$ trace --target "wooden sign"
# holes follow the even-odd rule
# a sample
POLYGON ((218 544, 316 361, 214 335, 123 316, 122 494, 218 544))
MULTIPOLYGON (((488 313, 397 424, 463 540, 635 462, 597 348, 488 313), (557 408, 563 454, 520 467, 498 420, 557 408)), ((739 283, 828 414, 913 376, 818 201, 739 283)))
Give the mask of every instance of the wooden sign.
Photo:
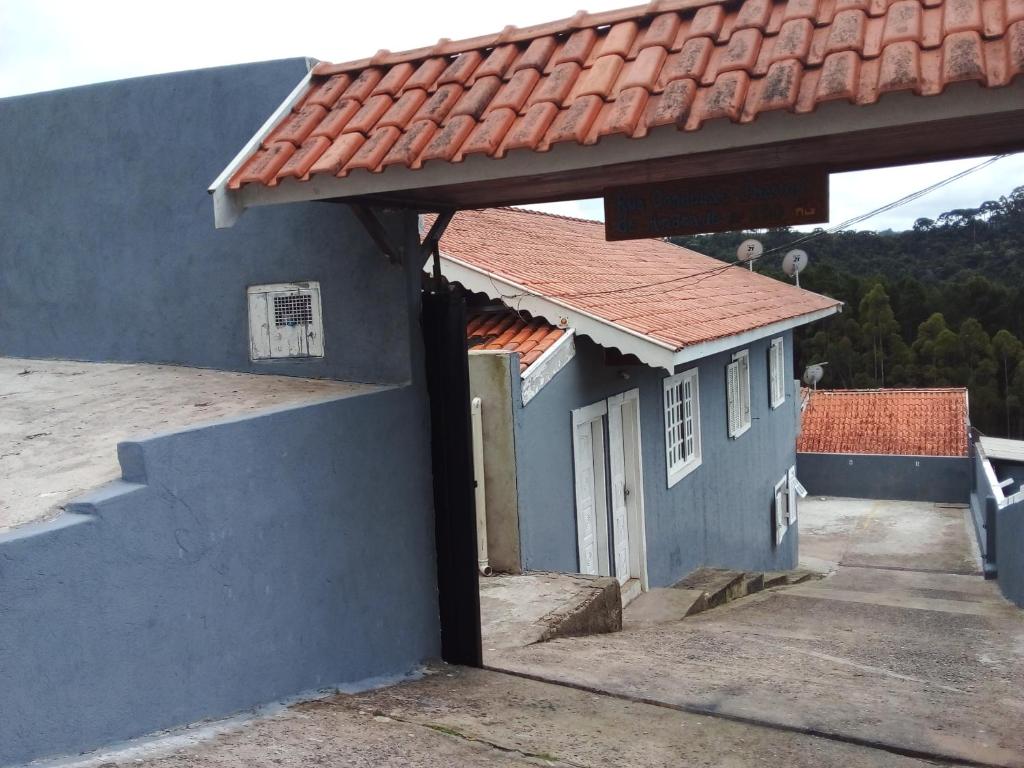
POLYGON ((606 236, 608 241, 741 230, 828 222, 828 174, 823 170, 802 169, 798 171, 773 171, 690 179, 608 189, 604 195, 606 236))

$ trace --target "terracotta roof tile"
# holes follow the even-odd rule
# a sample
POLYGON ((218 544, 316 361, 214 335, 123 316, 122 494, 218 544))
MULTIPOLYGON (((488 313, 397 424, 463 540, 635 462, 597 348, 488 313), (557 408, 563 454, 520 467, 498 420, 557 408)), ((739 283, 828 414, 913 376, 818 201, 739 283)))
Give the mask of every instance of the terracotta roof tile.
MULTIPOLYGON (((355 167, 378 172, 384 162, 418 168, 425 162, 454 161, 475 150, 500 158, 509 150, 545 151, 561 140, 590 143, 616 133, 640 139, 652 129, 671 124, 684 131, 697 131, 716 118, 747 124, 772 109, 806 113, 835 98, 867 106, 889 91, 910 91, 927 97, 941 93, 949 83, 971 79, 988 88, 1007 85, 1024 71, 1024 0, 661 0, 650 4, 567 19, 523 29, 509 27, 496 34, 463 41, 447 41, 406 53, 381 52, 368 59, 342 64, 319 63, 314 69, 309 90, 263 140, 263 151, 280 142, 297 149, 312 135, 332 139, 356 130, 366 137, 393 137, 387 126, 404 136, 421 120, 432 120, 440 129, 418 154, 362 151, 335 172, 333 163, 312 165, 312 171, 346 174, 355 167), (519 116, 503 141, 479 140, 494 124, 493 112, 509 108, 519 116), (633 91, 638 87, 650 92, 646 101, 633 91)), ((230 185, 277 183, 277 173, 252 173, 252 162, 237 172, 230 185)), ((288 150, 276 149, 262 159, 277 158, 288 150)))
POLYGON ((968 456, 968 427, 967 394, 965 389, 882 389, 878 390, 826 390, 806 391, 807 404, 802 416, 802 431, 798 441, 798 451, 817 453, 941 456, 968 456))
POLYGON ((730 267, 715 259, 659 240, 605 241, 604 224, 513 208, 458 211, 440 241, 442 255, 502 278, 540 296, 680 349, 838 306, 839 302, 738 267, 730 267))
POLYGON ((467 321, 467 340, 470 350, 488 350, 514 352, 520 352, 520 373, 523 373, 555 342, 566 332, 538 318, 531 319, 527 316, 509 309, 472 312, 467 321))

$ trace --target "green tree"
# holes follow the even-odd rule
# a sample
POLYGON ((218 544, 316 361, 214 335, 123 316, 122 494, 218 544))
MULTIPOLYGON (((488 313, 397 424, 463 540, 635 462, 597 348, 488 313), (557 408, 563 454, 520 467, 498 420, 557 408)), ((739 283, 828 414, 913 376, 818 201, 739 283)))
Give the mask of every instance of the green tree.
POLYGON ((1015 371, 1024 369, 1021 362, 1024 357, 1024 344, 1006 329, 1001 329, 992 339, 993 354, 999 367, 1001 393, 1003 402, 1005 421, 1005 434, 1010 437, 1013 431, 1012 426, 1013 412, 1015 405, 1019 410, 1019 403, 1012 402, 1013 396, 1011 385, 1015 378, 1015 371))
POLYGON ((935 368, 938 364, 937 351, 936 345, 941 334, 948 330, 943 313, 935 312, 927 320, 920 324, 917 337, 913 343, 912 349, 918 360, 919 364, 935 368))
POLYGON ((870 341, 872 365, 872 378, 875 386, 885 387, 885 363, 887 355, 887 347, 891 347, 892 337, 899 333, 900 327, 896 320, 890 304, 889 297, 882 285, 877 282, 861 301, 859 307, 860 325, 866 341, 870 341))

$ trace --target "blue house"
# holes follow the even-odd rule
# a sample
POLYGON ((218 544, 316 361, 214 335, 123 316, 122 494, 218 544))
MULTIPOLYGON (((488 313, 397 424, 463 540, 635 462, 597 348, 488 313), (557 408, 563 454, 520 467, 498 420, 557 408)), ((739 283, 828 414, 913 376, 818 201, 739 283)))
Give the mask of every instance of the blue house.
POLYGON ((442 240, 442 272, 472 294, 468 334, 472 396, 482 420, 485 512, 489 566, 500 571, 545 570, 617 576, 627 599, 642 589, 671 585, 695 568, 706 565, 751 570, 787 570, 797 564, 795 465, 800 393, 793 376, 793 329, 841 310, 839 302, 659 240, 606 242, 603 224, 508 208, 458 212, 442 240))

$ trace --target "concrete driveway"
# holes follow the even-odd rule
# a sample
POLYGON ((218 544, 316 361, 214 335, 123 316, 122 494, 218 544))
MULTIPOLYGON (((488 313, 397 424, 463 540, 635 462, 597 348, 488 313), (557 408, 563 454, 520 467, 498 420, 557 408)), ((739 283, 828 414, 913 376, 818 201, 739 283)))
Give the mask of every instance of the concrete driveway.
POLYGON ((560 640, 503 651, 491 661, 509 672, 435 666, 417 681, 354 695, 340 695, 283 709, 269 717, 204 726, 121 751, 91 756, 71 764, 90 767, 231 768, 289 765, 368 766, 598 766, 838 768, 923 768, 928 765, 1024 766, 1024 617, 977 575, 961 508, 827 499, 801 505, 802 547, 807 560, 832 573, 825 579, 761 593, 675 623, 605 635, 560 640))
POLYGON ((979 576, 963 508, 927 504, 831 499, 805 501, 800 507, 803 562, 832 573, 825 579, 755 595, 677 623, 598 637, 561 640, 506 652, 493 665, 510 671, 686 711, 704 713, 842 743, 864 745, 886 753, 953 763, 1024 766, 1024 614, 1001 598, 996 587, 979 576))

